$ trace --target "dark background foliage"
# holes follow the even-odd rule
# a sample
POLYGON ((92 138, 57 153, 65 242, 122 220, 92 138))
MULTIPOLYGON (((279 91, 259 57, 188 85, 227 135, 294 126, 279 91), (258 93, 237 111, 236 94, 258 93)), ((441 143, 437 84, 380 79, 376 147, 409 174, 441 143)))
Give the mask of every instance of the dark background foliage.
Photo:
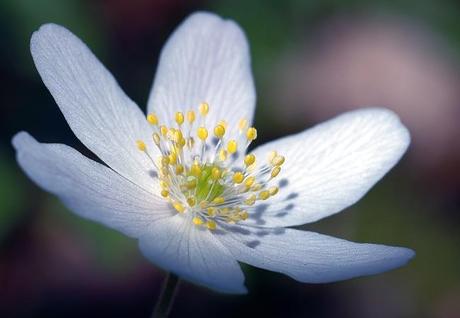
POLYGON ((460 317, 460 255, 459 251, 460 133, 460 4, 456 1, 368 1, 360 0, 286 1, 264 0, 247 1, 111 0, 100 1, 56 0, 1 0, 0 8, 0 317, 148 317, 159 291, 164 275, 140 255, 135 242, 114 231, 74 216, 56 199, 33 185, 18 168, 9 140, 18 130, 27 130, 40 141, 66 143, 92 156, 72 134, 34 67, 28 48, 31 33, 44 23, 53 22, 66 26, 85 41, 114 74, 124 89, 141 107, 145 105, 161 47, 173 29, 190 13, 197 10, 209 10, 237 21, 246 32, 250 43, 258 98, 256 121, 261 143, 305 128, 344 111, 365 105, 384 105, 397 112, 411 131, 413 142, 406 156, 363 200, 340 214, 303 228, 353 240, 407 246, 416 250, 417 256, 408 266, 382 275, 323 285, 302 284, 284 276, 244 266, 250 293, 245 296, 221 295, 187 283, 182 284, 173 313, 173 317, 351 317, 460 317))

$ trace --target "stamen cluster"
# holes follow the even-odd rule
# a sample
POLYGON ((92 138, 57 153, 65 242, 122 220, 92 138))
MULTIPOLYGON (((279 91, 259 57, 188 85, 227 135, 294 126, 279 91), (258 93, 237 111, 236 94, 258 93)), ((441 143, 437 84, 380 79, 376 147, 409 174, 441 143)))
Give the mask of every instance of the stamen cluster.
POLYGON ((178 213, 193 213, 192 222, 198 226, 205 226, 211 230, 216 229, 218 221, 233 223, 245 220, 249 217, 247 210, 259 200, 266 200, 277 194, 280 189, 276 186, 270 186, 270 182, 279 174, 285 158, 275 152, 270 153, 267 163, 258 166, 256 156, 251 153, 244 156, 248 147, 257 136, 257 130, 253 127, 249 127, 246 119, 240 120, 238 126, 238 134, 232 139, 226 137, 227 123, 223 120, 219 121, 210 133, 206 125, 206 118, 209 112, 209 106, 206 102, 199 105, 197 118, 195 111, 191 110, 186 113, 177 112, 174 119, 176 127, 168 127, 159 123, 158 117, 154 114, 149 114, 146 119, 153 127, 153 140, 162 155, 157 158, 152 157, 143 141, 137 140, 137 147, 149 157, 158 172, 158 176, 161 189, 160 195, 169 201, 178 213))

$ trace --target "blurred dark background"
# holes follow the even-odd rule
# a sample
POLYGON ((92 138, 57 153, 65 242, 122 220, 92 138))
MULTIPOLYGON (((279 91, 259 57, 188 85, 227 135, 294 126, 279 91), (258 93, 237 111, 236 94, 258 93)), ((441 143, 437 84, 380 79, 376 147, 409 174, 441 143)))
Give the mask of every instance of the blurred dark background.
POLYGON ((135 241, 102 226, 78 218, 64 208, 57 199, 40 190, 25 177, 16 164, 10 140, 18 130, 27 130, 42 142, 63 142, 89 154, 72 134, 34 67, 29 50, 29 35, 43 23, 52 22, 64 25, 84 40, 113 73, 127 93, 144 109, 160 49, 171 32, 187 15, 196 10, 209 10, 237 21, 245 31, 250 42, 258 99, 256 121, 261 143, 297 131, 344 111, 366 105, 388 106, 399 114, 412 133, 413 142, 406 156, 363 200, 343 213, 303 228, 352 240, 406 246, 416 249, 417 256, 408 266, 382 275, 323 285, 302 284, 281 275, 245 266, 249 295, 227 297, 183 282, 172 315, 178 317, 369 317, 460 317, 460 126, 460 3, 456 1, 347 1, 331 0, 315 1, 235 0, 231 1, 115 0, 95 1, 61 0, 0 0, 0 317, 149 317, 164 275, 140 255, 135 241))

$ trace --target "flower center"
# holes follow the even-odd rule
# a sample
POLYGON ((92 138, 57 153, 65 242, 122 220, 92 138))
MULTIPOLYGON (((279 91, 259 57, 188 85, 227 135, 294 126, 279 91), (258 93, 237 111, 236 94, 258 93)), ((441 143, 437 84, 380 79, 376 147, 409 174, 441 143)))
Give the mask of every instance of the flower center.
POLYGON ((161 189, 160 195, 169 201, 178 213, 192 213, 192 222, 198 226, 205 226, 211 230, 217 229, 217 222, 234 223, 245 220, 249 217, 247 210, 259 200, 266 200, 277 194, 280 189, 276 186, 270 186, 271 182, 279 173, 285 158, 275 152, 271 152, 266 163, 258 164, 255 155, 251 153, 244 156, 248 147, 257 136, 257 130, 253 127, 248 127, 248 122, 244 119, 240 120, 237 131, 234 136, 226 137, 227 123, 223 120, 219 121, 212 131, 211 137, 205 123, 210 108, 206 102, 199 105, 198 118, 193 110, 188 111, 185 115, 180 111, 175 114, 175 127, 168 127, 159 123, 158 117, 154 114, 148 114, 147 121, 154 127, 153 140, 162 155, 155 159, 150 154, 144 142, 137 140, 137 148, 148 156, 157 170, 161 189))

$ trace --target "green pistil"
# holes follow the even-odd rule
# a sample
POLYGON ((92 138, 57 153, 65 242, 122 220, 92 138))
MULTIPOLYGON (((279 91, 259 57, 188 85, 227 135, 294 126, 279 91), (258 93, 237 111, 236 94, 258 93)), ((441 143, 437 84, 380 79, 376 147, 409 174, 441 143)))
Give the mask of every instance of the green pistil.
POLYGON ((198 179, 196 189, 196 201, 199 202, 205 200, 209 202, 222 194, 224 190, 224 186, 220 184, 217 180, 213 180, 211 176, 213 168, 217 168, 222 169, 216 165, 207 165, 202 167, 201 174, 198 179))

